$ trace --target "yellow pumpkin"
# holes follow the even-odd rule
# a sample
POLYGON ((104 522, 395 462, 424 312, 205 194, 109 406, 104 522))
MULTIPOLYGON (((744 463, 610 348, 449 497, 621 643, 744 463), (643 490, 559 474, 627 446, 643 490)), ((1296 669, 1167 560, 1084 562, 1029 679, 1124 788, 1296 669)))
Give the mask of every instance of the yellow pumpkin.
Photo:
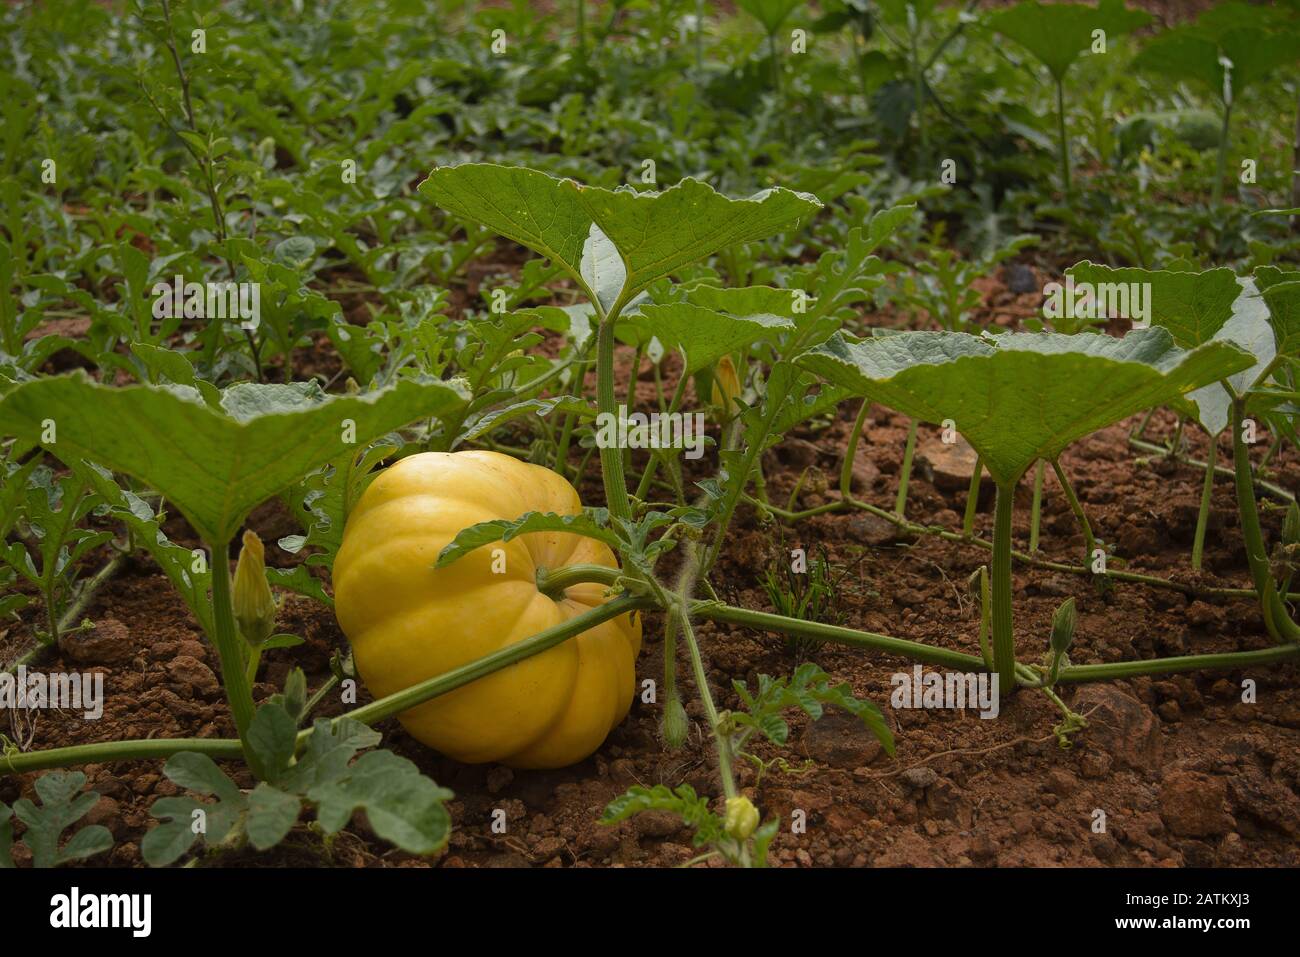
MULTIPOLYGON (((571 585, 559 601, 538 590, 535 573, 580 563, 617 567, 613 552, 599 541, 568 533, 535 533, 480 548, 444 568, 434 569, 440 551, 463 529, 483 521, 516 518, 531 511, 577 514, 581 509, 577 491, 551 470, 487 450, 422 454, 406 457, 376 477, 350 514, 333 570, 336 615, 352 646, 358 673, 374 696, 387 696, 529 637, 606 601, 604 585, 571 585)), ((641 639, 640 617, 632 614, 607 621, 562 644, 402 713, 398 719, 416 739, 449 756, 468 763, 497 762, 520 768, 559 768, 590 756, 628 712, 635 689, 635 662, 641 639)))

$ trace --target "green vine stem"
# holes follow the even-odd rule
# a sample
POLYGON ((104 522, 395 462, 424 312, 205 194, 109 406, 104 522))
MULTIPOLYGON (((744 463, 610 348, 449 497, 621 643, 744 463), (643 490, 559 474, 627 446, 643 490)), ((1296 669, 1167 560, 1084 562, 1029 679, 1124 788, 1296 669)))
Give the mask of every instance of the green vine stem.
MULTIPOLYGON (((602 622, 654 605, 649 599, 624 595, 513 645, 334 719, 349 718, 371 725, 564 642, 602 622)), ((700 619, 878 650, 927 663, 965 670, 985 670, 981 657, 913 641, 820 623, 800 620, 705 600, 691 602, 689 613, 700 619)), ((183 751, 195 751, 216 758, 239 758, 243 752, 239 739, 182 738, 100 742, 26 753, 11 753, 0 758, 0 770, 16 774, 56 767, 127 760, 162 759, 183 751)), ((1069 667, 1061 672, 1059 681, 1073 683, 1200 670, 1233 670, 1300 658, 1300 645, 1286 644, 1271 649, 1069 667)), ((597 581, 610 581, 609 573, 615 571, 601 566, 569 566, 587 568, 597 581)), ((1035 684, 1027 668, 1017 665, 1014 675, 1023 685, 1035 684)), ((302 747, 310 731, 301 731, 297 740, 302 747)))
POLYGON ((706 578, 719 556, 736 507, 743 496, 745 487, 759 460, 782 404, 777 397, 768 395, 764 400, 769 407, 755 436, 745 435, 747 447, 738 470, 739 474, 733 485, 730 481, 720 511, 716 533, 700 569, 700 578, 706 578))
POLYGON ((1060 78, 1056 78, 1055 83, 1056 89, 1059 154, 1063 191, 1068 199, 1072 191, 1068 138, 1066 130, 1066 123, 1063 82, 1060 78))
POLYGON ((977 456, 969 486, 964 512, 962 536, 968 539, 974 535, 974 523, 978 508, 978 503, 982 481, 983 464, 982 457, 977 456))
MULTIPOLYGON (((1255 474, 1254 483, 1261 491, 1286 504, 1296 501, 1295 494, 1255 474)), ((1128 442, 1132 448, 1154 454, 1169 455, 1169 448, 1146 441, 1132 436, 1128 442)), ((1208 463, 1190 456, 1174 455, 1174 460, 1195 468, 1204 469, 1208 463)), ((1236 473, 1233 468, 1216 466, 1215 475, 1235 481, 1236 473)))
POLYGON ((1199 571, 1202 566, 1204 544, 1212 498, 1217 452, 1217 445, 1215 438, 1211 436, 1198 511, 1191 561, 1192 569, 1199 571))
POLYGON ((1089 520, 1068 477, 1057 459, 1052 462, 1054 472, 1066 498, 1068 506, 1074 514, 1084 536, 1085 542, 1084 572, 1091 573, 1090 565, 1093 554, 1097 546, 1095 537, 1089 520))
POLYGON ((1015 686, 1015 655, 1012 613, 1012 570, 1011 545, 1015 482, 998 482, 996 494, 991 572, 992 641, 994 661, 1003 695, 1009 694, 1015 686))
MULTIPOLYGON (((603 318, 599 324, 597 347, 597 375, 598 409, 601 414, 608 417, 618 417, 614 386, 614 329, 615 317, 611 314, 603 318)), ((632 517, 624 475, 623 450, 616 447, 601 447, 599 451, 607 506, 613 516, 629 521, 632 517)))
POLYGON ((894 512, 899 517, 905 517, 906 505, 915 449, 917 443, 918 429, 918 422, 914 419, 910 425, 905 447, 903 460, 900 469, 900 477, 894 512))
POLYGON ((842 462, 839 479, 839 490, 843 500, 852 499, 852 470, 861 436, 870 405, 870 400, 864 397, 859 407, 847 445, 845 455, 842 462))
POLYGON ((1032 553, 1038 551, 1041 520, 1041 509, 1045 468, 1045 460, 1039 459, 1035 467, 1028 551, 1032 553))
POLYGON ((695 602, 691 614, 698 619, 743 626, 762 631, 770 631, 794 636, 827 641, 894 654, 925 663, 945 666, 965 670, 984 670, 984 663, 979 657, 914 641, 811 621, 789 618, 779 615, 731 606, 718 602, 695 602))
MULTIPOLYGON (((642 475, 635 493, 637 499, 644 501, 649 493, 659 462, 659 457, 652 454, 642 475)), ((665 411, 670 415, 679 411, 682 402, 689 377, 685 373, 685 367, 683 363, 682 373, 675 388, 671 401, 665 411)), ((656 363, 655 367, 656 373, 659 367, 656 363)), ((674 464, 670 463, 670 471, 674 464)))
MULTIPOLYGON (((1090 576, 1096 575, 1116 581, 1147 585, 1177 591, 1191 597, 1215 600, 1258 599, 1258 592, 1251 588, 1212 587, 1177 581, 1150 574, 1109 569, 1096 574, 1088 567, 1049 560, 1012 549, 1012 560, 1037 568, 1071 574, 1090 576)), ((866 511, 890 522, 909 535, 931 535, 951 542, 972 545, 991 551, 993 542, 985 539, 953 532, 938 526, 929 526, 903 519, 894 513, 852 497, 792 513, 777 506, 769 506, 765 509, 785 521, 796 521, 817 515, 837 512, 850 508, 866 511)), ((1300 592, 1287 594, 1287 600, 1300 600, 1300 592)), ((1092 534, 1089 524, 1085 529, 1085 539, 1092 534)), ((1075 513, 1086 523, 1086 518, 1080 509, 1075 513)), ((749 502, 757 507, 759 503, 748 497, 749 502)))
POLYGON ((1300 658, 1300 645, 1288 644, 1261 650, 1215 654, 1192 655, 1136 661, 1099 664, 1075 665, 1062 669, 1058 679, 1059 683, 1075 683, 1206 670, 1234 670, 1275 663, 1300 658))
POLYGON ((235 623, 235 610, 231 603, 229 541, 212 548, 212 641, 217 647, 217 653, 221 660, 221 678, 226 690, 226 698, 241 741, 248 738, 248 726, 253 722, 253 698, 244 669, 244 641, 239 635, 239 628, 235 623))
MULTIPOLYGON (((648 605, 646 600, 629 596, 621 596, 544 631, 440 675, 346 713, 333 721, 349 718, 368 724, 376 723, 555 646, 621 614, 634 612, 648 605)), ((148 758, 165 758, 183 751, 196 751, 213 757, 239 758, 244 752, 238 739, 182 739, 131 740, 78 745, 27 753, 9 754, 0 759, 0 770, 16 773, 80 764, 148 758)), ((304 747, 309 730, 299 731, 297 742, 299 748, 304 747)))
POLYGON ((1261 608, 1267 629, 1276 640, 1286 642, 1300 642, 1300 629, 1290 617, 1276 588, 1259 519, 1250 469, 1249 453, 1242 434, 1245 401, 1240 397, 1234 396, 1232 404, 1232 418, 1235 482, 1241 526, 1248 562, 1261 603, 1261 608))

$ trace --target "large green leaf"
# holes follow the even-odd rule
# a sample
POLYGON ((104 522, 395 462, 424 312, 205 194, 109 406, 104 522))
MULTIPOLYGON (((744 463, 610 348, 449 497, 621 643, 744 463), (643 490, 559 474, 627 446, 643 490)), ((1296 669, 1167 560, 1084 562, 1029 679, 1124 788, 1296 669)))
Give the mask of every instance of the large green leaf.
POLYGON ((1300 35, 1281 11, 1239 2, 1218 4, 1201 14, 1195 22, 1165 31, 1150 41, 1136 60, 1137 66, 1180 79, 1196 80, 1220 100, 1228 89, 1234 98, 1246 87, 1253 85, 1277 68, 1300 59, 1300 35))
POLYGON ((44 444, 48 451, 73 466, 84 459, 134 477, 156 489, 179 510, 208 544, 230 541, 250 510, 314 469, 336 458, 352 444, 361 447, 375 438, 418 419, 440 416, 467 401, 464 390, 457 382, 403 380, 386 389, 359 396, 327 396, 288 386, 241 384, 224 391, 220 410, 210 408, 195 389, 178 386, 137 386, 117 388, 101 385, 78 373, 23 383, 0 399, 0 426, 5 433, 40 442, 47 419, 56 425, 55 440, 44 444))
MULTIPOLYGON (((771 314, 729 315, 685 302, 660 305, 642 305, 634 322, 643 326, 667 347, 680 349, 686 356, 685 374, 690 375, 712 365, 723 356, 748 346, 781 330, 794 329, 794 323, 790 319, 771 314)), ((787 293, 784 297, 788 305, 789 297, 787 293)))
POLYGON ((1060 82, 1073 62, 1093 44, 1093 30, 1105 30, 1107 37, 1130 32, 1149 23, 1152 18, 1144 12, 1127 10, 1122 0, 1104 0, 1096 7, 1070 3, 1043 4, 1032 0, 1022 2, 994 13, 987 21, 993 29, 1023 46, 1045 65, 1056 81, 1060 82))
POLYGON ((1084 261, 1067 270, 1077 283, 1092 283, 1095 287, 1105 284, 1149 284, 1148 304, 1150 308, 1150 324, 1167 328, 1179 348, 1188 349, 1211 341, 1232 315, 1234 303, 1242 292, 1233 269, 1223 267, 1200 272, 1179 272, 1132 267, 1116 268, 1084 261))
POLYGON ((761 23, 767 33, 774 34, 781 26, 794 10, 802 4, 803 0, 737 0, 737 5, 754 17, 761 23))
POLYGON ((1277 351, 1285 355, 1295 356, 1300 353, 1300 281, 1286 281, 1270 285, 1261 292, 1269 310, 1270 320, 1276 339, 1277 351))
MULTIPOLYGON (((1264 367, 1271 363, 1276 353, 1275 338, 1268 311, 1251 278, 1238 280, 1241 292, 1232 305, 1232 315, 1215 334, 1211 341, 1227 341, 1242 348, 1253 356, 1254 364, 1224 380, 1239 394, 1250 388, 1264 367)), ((1185 402, 1173 402, 1172 406, 1195 419, 1210 435, 1217 435, 1230 423, 1232 398, 1221 382, 1215 382, 1187 394, 1185 402)))
MULTIPOLYGON (((1230 268, 1222 267, 1199 272, 1140 269, 1136 267, 1115 268, 1084 261, 1068 270, 1077 283, 1091 283, 1099 296, 1105 283, 1116 287, 1136 283, 1148 286, 1144 298, 1149 308, 1149 323, 1169 331, 1178 347, 1188 349, 1213 341, 1230 341, 1254 355, 1255 363, 1229 380, 1238 391, 1246 389, 1253 380, 1253 369, 1260 368, 1273 358, 1272 334, 1262 302, 1248 279, 1244 285, 1230 268)), ((1231 399, 1221 384, 1215 381, 1170 404, 1198 421, 1211 435, 1216 435, 1227 425, 1231 399)))
POLYGON ((467 164, 434 169, 418 190, 448 211, 481 223, 563 266, 594 302, 607 309, 620 292, 626 300, 656 280, 724 248, 770 236, 822 208, 816 197, 780 188, 765 190, 747 199, 729 199, 702 182, 688 178, 661 192, 636 192, 628 188, 613 190, 587 186, 529 169, 491 164, 467 164), (611 259, 610 243, 618 253, 618 260, 611 259))
POLYGON ((990 340, 962 333, 913 332, 855 342, 838 335, 798 361, 827 379, 918 419, 938 423, 949 418, 981 456, 992 477, 1000 484, 1014 483, 1036 459, 1055 459, 1073 441, 1138 411, 1169 402, 1191 390, 1250 366, 1254 358, 1230 343, 1214 342, 1186 352, 1177 348, 1167 330, 1154 328, 1132 332, 1121 340, 1102 335, 1006 334, 990 340))

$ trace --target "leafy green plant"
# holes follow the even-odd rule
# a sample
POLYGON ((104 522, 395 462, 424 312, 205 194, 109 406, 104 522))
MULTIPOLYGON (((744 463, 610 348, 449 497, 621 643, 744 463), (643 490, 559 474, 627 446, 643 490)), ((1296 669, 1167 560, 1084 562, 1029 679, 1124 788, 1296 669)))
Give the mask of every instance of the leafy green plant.
POLYGON ((215 801, 203 801, 190 796, 158 798, 150 812, 163 822, 147 832, 140 851, 151 866, 167 866, 186 854, 200 838, 210 848, 237 849, 247 843, 260 851, 279 845, 297 823, 304 806, 315 809, 315 828, 328 839, 348 824, 355 812, 363 810, 376 834, 412 854, 433 855, 447 843, 451 820, 444 803, 454 795, 420 774, 413 763, 386 750, 367 750, 380 743, 381 735, 355 720, 317 720, 297 758, 297 719, 283 703, 271 702, 259 708, 249 732, 265 776, 251 792, 244 793, 207 755, 186 751, 171 756, 162 771, 175 785, 215 801))
MULTIPOLYGON (((19 541, 4 545, 0 538, 0 561, 39 590, 44 608, 45 628, 38 636, 42 644, 55 644, 60 636, 66 611, 75 593, 79 562, 91 551, 111 540, 112 533, 83 527, 83 522, 103 503, 75 476, 56 477, 49 467, 40 466, 33 469, 19 469, 17 479, 26 474, 26 486, 21 507, 10 514, 9 521, 16 521, 16 529, 32 546, 19 541)), ((23 489, 16 482, 12 497, 17 499, 23 489)))
POLYGON ((949 418, 976 450, 997 486, 992 565, 992 635, 996 668, 1004 695, 1015 687, 1016 673, 1011 606, 1011 523, 1015 485, 1039 458, 1055 463, 1066 446, 1082 436, 1135 412, 1168 401, 1247 367, 1252 359, 1240 349, 1226 342, 1208 343, 1187 353, 1177 348, 1168 332, 1159 328, 1131 333, 1122 340, 1096 336, 1070 337, 1051 334, 1007 334, 987 340, 960 333, 909 333, 855 342, 840 336, 803 358, 800 363, 835 382, 922 420, 939 423, 949 418))
MULTIPOLYGON (((877 706, 854 696, 848 683, 831 686, 828 675, 814 664, 804 663, 788 679, 759 675, 757 691, 751 693, 743 681, 732 683, 743 710, 721 712, 716 733, 727 738, 726 749, 755 763, 762 772, 771 764, 744 750, 749 741, 759 735, 778 747, 788 742, 789 727, 782 713, 799 708, 814 721, 821 718, 827 705, 836 706, 859 718, 892 756, 894 752, 893 738, 877 706)), ((733 795, 727 799, 723 815, 712 810, 710 801, 685 784, 673 788, 660 784, 653 787, 635 786, 609 803, 599 822, 611 826, 645 811, 664 811, 675 815, 694 831, 693 846, 710 850, 688 862, 692 864, 719 855, 731 864, 763 867, 780 822, 776 817, 760 825, 760 814, 748 797, 733 795)))
POLYGON ((1139 67, 1198 83, 1220 102, 1222 123, 1218 145, 1218 158, 1211 202, 1215 207, 1221 203, 1233 107, 1247 87, 1257 84, 1278 68, 1295 62, 1299 58, 1296 28, 1282 12, 1238 2, 1217 5, 1201 14, 1195 22, 1165 31, 1146 45, 1137 61, 1139 67))
POLYGON ((288 386, 240 384, 227 389, 216 409, 206 403, 199 392, 143 386, 112 390, 75 375, 30 381, 11 390, 0 401, 0 411, 15 433, 46 444, 49 450, 73 465, 84 459, 147 482, 177 507, 204 541, 212 556, 211 639, 218 649, 227 697, 242 741, 246 742, 254 711, 246 672, 249 652, 237 633, 232 607, 228 549, 231 540, 251 509, 352 444, 364 443, 418 417, 448 410, 463 400, 455 383, 405 381, 369 396, 327 398, 317 392, 288 386), (53 434, 42 425, 49 420, 57 425, 53 434))
MULTIPOLYGON (((839 587, 852 568, 843 568, 838 576, 834 575, 824 546, 819 546, 817 555, 807 562, 807 570, 795 571, 793 563, 783 558, 771 564, 764 570, 759 582, 775 612, 785 617, 837 625, 843 622, 839 587)), ((823 644, 815 639, 787 637, 785 643, 786 652, 798 660, 804 660, 823 644)))
POLYGON ((779 95, 781 90, 781 62, 777 34, 790 15, 802 4, 803 0, 738 0, 738 6, 757 20, 763 28, 767 36, 771 68, 771 81, 773 91, 779 95))
POLYGON ((992 272, 995 267, 1036 242, 1036 236, 1018 236, 977 258, 964 259, 955 251, 943 245, 943 224, 935 226, 930 242, 925 247, 925 258, 916 260, 913 271, 896 283, 897 295, 910 308, 923 310, 942 328, 952 332, 969 331, 969 314, 981 304, 981 296, 972 286, 975 280, 992 272))
POLYGON ((113 839, 108 829, 100 825, 85 825, 64 841, 65 831, 83 818, 100 799, 98 791, 83 791, 87 776, 79 771, 53 771, 37 778, 34 787, 40 805, 26 798, 17 800, 11 808, 0 801, 0 869, 12 868, 13 824, 15 819, 26 827, 21 841, 29 851, 35 868, 50 868, 95 856, 113 848, 113 839))
POLYGON ((1058 148, 1062 190, 1071 193, 1071 168, 1067 135, 1064 84, 1069 68, 1086 51, 1105 52, 1112 36, 1131 32, 1149 23, 1152 18, 1146 13, 1126 9, 1123 0, 1101 0, 1096 8, 1081 5, 1061 3, 1045 4, 1032 0, 1023 0, 1014 6, 997 11, 988 20, 990 28, 1019 43, 1046 67, 1055 87, 1058 128, 1058 148))

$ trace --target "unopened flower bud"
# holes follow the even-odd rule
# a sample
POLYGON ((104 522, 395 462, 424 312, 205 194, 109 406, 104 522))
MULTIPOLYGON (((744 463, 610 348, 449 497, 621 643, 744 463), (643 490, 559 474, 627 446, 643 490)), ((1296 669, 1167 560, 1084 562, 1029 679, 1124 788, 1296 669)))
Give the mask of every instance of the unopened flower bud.
POLYGON ((714 367, 711 400, 713 404, 721 408, 724 418, 730 418, 736 413, 736 400, 741 396, 741 386, 736 368, 730 356, 724 355, 714 367))
POLYGON ((1288 508, 1284 521, 1282 536, 1282 544, 1287 545, 1293 545, 1300 544, 1300 506, 1293 502, 1288 508))
POLYGON ((259 537, 252 531, 245 531, 242 540, 242 547, 235 571, 232 600, 235 619, 242 636, 252 647, 259 647, 273 634, 277 610, 272 593, 265 574, 264 547, 259 537))
POLYGON ((757 827, 760 819, 759 812, 748 798, 743 796, 737 796, 727 799, 724 827, 728 835, 737 840, 746 840, 754 831, 757 827))
POLYGON ((1070 597, 1065 600, 1054 613, 1050 640, 1051 648, 1056 654, 1064 654, 1068 649, 1073 639, 1077 618, 1074 598, 1070 597))

